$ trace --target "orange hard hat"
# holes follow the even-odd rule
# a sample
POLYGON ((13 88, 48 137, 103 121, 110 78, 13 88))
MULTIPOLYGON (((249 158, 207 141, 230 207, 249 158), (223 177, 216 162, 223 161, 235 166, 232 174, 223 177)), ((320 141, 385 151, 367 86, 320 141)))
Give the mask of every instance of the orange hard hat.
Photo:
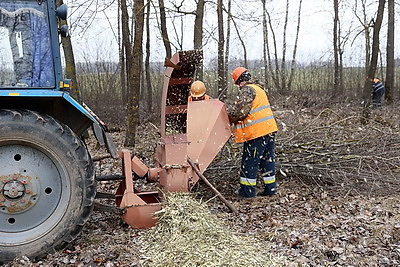
POLYGON ((199 81, 194 81, 191 86, 190 91, 190 95, 197 98, 203 96, 206 92, 206 88, 203 82, 199 81))
POLYGON ((232 73, 232 77, 234 81, 235 85, 236 83, 236 82, 241 75, 242 74, 247 71, 249 70, 243 67, 239 67, 235 69, 234 69, 232 73))

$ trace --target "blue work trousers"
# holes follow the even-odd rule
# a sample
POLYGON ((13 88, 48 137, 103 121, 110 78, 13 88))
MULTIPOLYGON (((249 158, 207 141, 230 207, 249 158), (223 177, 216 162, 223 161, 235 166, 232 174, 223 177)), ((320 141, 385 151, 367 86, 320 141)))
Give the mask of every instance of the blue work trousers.
POLYGON ((256 184, 259 170, 261 171, 261 175, 264 181, 264 195, 272 195, 276 193, 275 170, 275 158, 274 154, 275 150, 275 134, 270 134, 255 139, 244 142, 240 178, 240 185, 239 194, 243 197, 254 197, 256 194, 256 184))

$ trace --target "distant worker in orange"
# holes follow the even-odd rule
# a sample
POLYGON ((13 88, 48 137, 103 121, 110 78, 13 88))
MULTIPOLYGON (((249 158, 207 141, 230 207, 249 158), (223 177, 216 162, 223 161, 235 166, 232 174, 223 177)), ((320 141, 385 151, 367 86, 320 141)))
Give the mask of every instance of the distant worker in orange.
POLYGON ((374 78, 373 80, 372 93, 373 103, 373 107, 377 108, 382 106, 382 97, 385 91, 385 88, 381 80, 377 78, 374 78))
POLYGON ((190 91, 190 95, 188 98, 188 102, 204 100, 209 100, 210 98, 206 93, 206 88, 203 82, 199 81, 194 81, 191 86, 190 91))
POLYGON ((275 134, 278 130, 277 124, 274 117, 267 95, 262 85, 253 79, 251 79, 251 75, 245 67, 238 67, 232 73, 232 77, 235 85, 239 86, 240 90, 237 99, 232 107, 232 109, 228 111, 230 120, 233 124, 235 140, 238 143, 243 143, 243 151, 240 172, 240 188, 238 193, 241 197, 250 198, 256 196, 256 187, 258 172, 260 169, 264 186, 263 191, 257 195, 268 196, 276 194, 277 190, 275 175, 275 134))

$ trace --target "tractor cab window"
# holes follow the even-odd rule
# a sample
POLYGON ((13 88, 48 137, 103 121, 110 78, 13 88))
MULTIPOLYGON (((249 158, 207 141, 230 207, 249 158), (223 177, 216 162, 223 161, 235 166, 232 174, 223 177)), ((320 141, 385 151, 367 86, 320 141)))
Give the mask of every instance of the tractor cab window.
POLYGON ((51 87, 55 87, 55 81, 50 36, 50 30, 47 17, 46 2, 39 5, 37 1, 28 1, 24 0, 16 1, 2 1, 0 3, 0 88, 27 88, 32 87, 36 88, 51 87))

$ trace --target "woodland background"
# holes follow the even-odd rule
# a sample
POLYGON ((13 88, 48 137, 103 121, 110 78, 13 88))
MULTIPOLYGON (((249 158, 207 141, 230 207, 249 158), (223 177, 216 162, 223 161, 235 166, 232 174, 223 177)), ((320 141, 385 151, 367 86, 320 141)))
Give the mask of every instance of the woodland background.
POLYGON ((210 95, 223 101, 235 95, 238 90, 232 84, 230 73, 237 66, 247 67, 260 81, 265 83, 268 93, 299 98, 306 102, 310 101, 351 103, 361 107, 363 115, 368 117, 371 98, 371 81, 365 77, 379 77, 386 86, 385 102, 390 105, 400 97, 399 87, 400 79, 398 73, 400 61, 396 48, 396 16, 399 12, 398 4, 393 0, 348 0, 316 1, 312 0, 282 1, 269 0, 237 2, 230 0, 205 1, 201 0, 194 1, 186 0, 179 1, 109 0, 94 1, 68 0, 71 12, 68 21, 72 34, 69 38, 62 38, 66 63, 67 77, 75 80, 75 96, 88 104, 108 123, 120 125, 127 129, 126 144, 133 145, 137 124, 143 119, 159 120, 160 102, 164 70, 163 57, 170 58, 175 51, 195 49, 201 49, 207 61, 197 69, 196 78, 204 81, 210 95), (320 33, 304 35, 305 29, 315 26, 306 23, 315 16, 330 22, 323 33, 326 37, 322 47, 328 47, 323 52, 317 50, 306 57, 303 52, 315 42, 321 42, 320 33), (99 30, 112 29, 112 41, 92 38, 99 30), (255 49, 259 57, 254 57, 255 49), (74 39, 77 45, 73 48, 74 39), (75 49, 78 55, 74 57, 75 49))

